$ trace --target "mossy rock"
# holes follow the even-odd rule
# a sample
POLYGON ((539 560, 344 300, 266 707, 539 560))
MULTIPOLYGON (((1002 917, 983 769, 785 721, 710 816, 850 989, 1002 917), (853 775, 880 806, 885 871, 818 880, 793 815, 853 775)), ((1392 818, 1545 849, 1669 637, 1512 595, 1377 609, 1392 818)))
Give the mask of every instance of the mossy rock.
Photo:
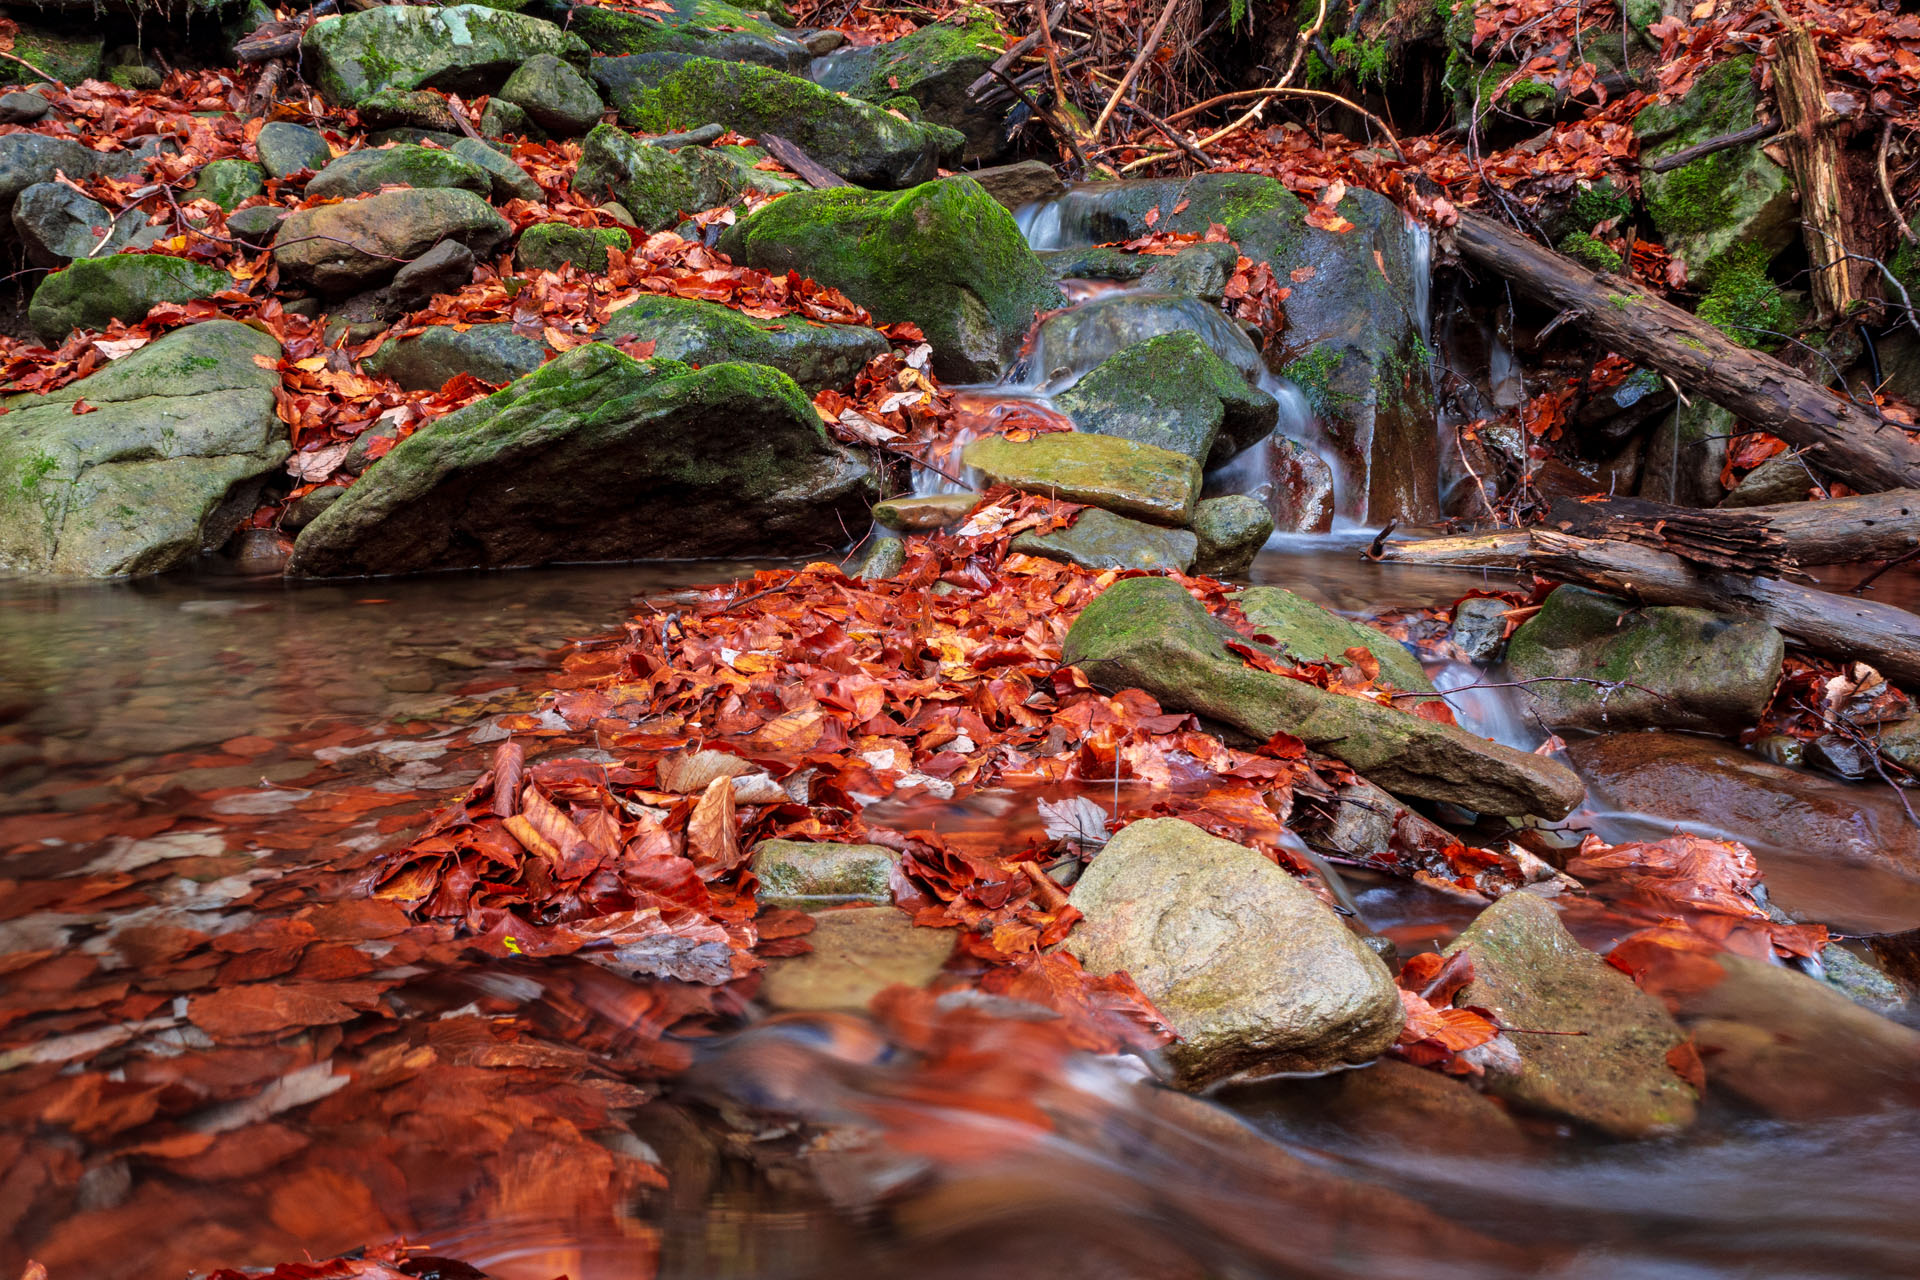
POLYGON ((809 392, 828 387, 848 387, 867 362, 890 349, 884 336, 865 326, 813 322, 795 314, 772 319, 753 317, 714 302, 664 295, 645 295, 616 311, 596 337, 605 342, 627 337, 655 341, 654 356, 700 366, 733 361, 764 365, 780 370, 809 392))
POLYGON ((671 0, 673 15, 642 14, 582 4, 571 11, 569 29, 582 38, 593 51, 610 56, 670 52, 762 65, 796 74, 805 74, 812 59, 805 46, 763 16, 714 0, 671 0))
POLYGON ((1011 215, 971 180, 956 176, 892 195, 846 187, 798 193, 776 200, 724 232, 719 247, 736 262, 776 271, 792 270, 839 289, 872 313, 880 324, 911 320, 921 327, 933 349, 936 375, 948 382, 987 382, 999 376, 1038 312, 1062 306, 1064 297, 1027 245, 1011 215))
POLYGON ((746 135, 776 134, 796 144, 814 160, 855 183, 884 188, 904 188, 934 177, 939 165, 956 163, 966 140, 959 132, 941 126, 906 122, 875 106, 842 96, 786 73, 749 64, 695 57, 651 87, 637 90, 616 101, 621 124, 657 135, 719 121, 746 135))
POLYGON ((211 162, 197 171, 195 183, 189 194, 192 199, 210 199, 223 210, 230 212, 250 197, 264 193, 266 174, 260 165, 239 158, 230 158, 211 162))
POLYGON ((1017 535, 1010 546, 1014 552, 1057 560, 1093 570, 1126 569, 1187 571, 1193 564, 1197 545, 1194 533, 1129 519, 1093 506, 1079 512, 1069 527, 1044 533, 1028 530, 1017 535))
POLYGON ((587 272, 604 272, 607 268, 607 249, 616 249, 624 252, 631 247, 632 237, 622 229, 578 227, 568 223, 538 223, 522 232, 516 248, 515 259, 520 269, 530 271, 556 271, 570 263, 587 272))
POLYGON ((1697 316, 1720 329, 1734 341, 1753 348, 1770 350, 1786 342, 1800 321, 1804 308, 1776 284, 1767 272, 1771 255, 1762 244, 1737 244, 1721 255, 1707 280, 1708 290, 1696 308, 1697 316))
POLYGON ((74 329, 102 330, 115 319, 134 324, 144 319, 153 306, 163 303, 183 303, 212 296, 234 286, 229 273, 179 258, 155 254, 122 253, 94 259, 81 259, 45 278, 37 288, 28 307, 28 323, 44 341, 55 344, 74 329))
POLYGON ((449 149, 453 154, 485 170, 490 180, 493 200, 502 202, 516 198, 539 202, 543 200, 543 192, 538 183, 512 158, 481 139, 463 138, 449 149))
POLYGON ((1055 398, 1055 407, 1072 418, 1078 431, 1119 437, 1183 453, 1206 466, 1219 465, 1272 432, 1278 420, 1278 402, 1268 393, 1250 385, 1240 371, 1229 365, 1195 334, 1180 331, 1153 338, 1115 354, 1055 398))
MULTIPOLYGON (((1790 245, 1798 223, 1790 173, 1768 158, 1757 142, 1715 152, 1666 173, 1643 172, 1642 189, 1649 216, 1669 247, 1697 280, 1708 277, 1728 251, 1744 245, 1759 245, 1771 256, 1790 245)), ((1762 101, 1753 81, 1755 58, 1748 53, 1702 70, 1686 95, 1675 103, 1650 105, 1635 116, 1634 127, 1642 142, 1642 164, 1753 125, 1762 101)))
POLYGON ((603 343, 573 349, 488 398, 424 425, 371 467, 345 496, 299 534, 289 572, 299 576, 336 576, 580 561, 756 555, 811 555, 838 545, 878 496, 871 474, 855 454, 829 440, 804 393, 786 375, 761 365, 726 363, 695 371, 669 360, 636 361, 603 343))
POLYGON ((805 189, 805 184, 752 166, 765 153, 751 152, 752 160, 729 151, 702 147, 685 147, 672 151, 650 145, 607 123, 589 132, 571 185, 575 195, 592 204, 613 198, 630 212, 641 229, 651 231, 676 225, 684 216, 734 201, 750 190, 768 194, 805 189))
POLYGON ((302 38, 302 52, 310 77, 331 103, 351 107, 380 90, 433 88, 462 93, 492 92, 526 60, 540 54, 554 54, 584 65, 589 52, 582 42, 553 23, 472 3, 444 7, 382 6, 313 23, 302 38))
POLYGON ((491 193, 492 177, 477 165, 448 151, 409 144, 401 144, 389 147, 350 152, 329 163, 306 184, 306 195, 319 198, 342 198, 378 192, 383 186, 397 186, 421 189, 448 188, 470 191, 483 197, 491 193))
POLYGON ((1417 658, 1399 642, 1370 627, 1342 617, 1283 587, 1255 586, 1233 596, 1257 636, 1276 647, 1296 662, 1350 664, 1346 651, 1355 647, 1367 649, 1379 663, 1382 680, 1400 691, 1431 693, 1435 689, 1417 658))
POLYGON ((994 160, 1007 150, 1006 107, 983 108, 967 92, 1012 42, 1004 26, 989 9, 969 7, 893 41, 859 48, 844 48, 826 56, 815 67, 812 78, 823 87, 882 105, 903 95, 915 105, 915 117, 948 126, 967 135, 963 159, 970 164, 994 160))
POLYGON ((391 278, 400 265, 420 257, 444 239, 456 240, 479 258, 486 259, 507 241, 513 228, 479 196, 468 190, 438 188, 396 190, 297 211, 281 222, 272 252, 284 276, 333 294, 348 294, 391 278))
MULTIPOLYGON (((101 76, 105 37, 96 30, 62 31, 21 23, 12 43, 12 52, 47 76, 70 87, 101 76)), ((20 79, 18 71, 5 77, 10 80, 20 79)), ((17 10, 11 16, 18 18, 17 10)))
POLYGON ((272 121, 263 126, 255 142, 256 152, 263 167, 270 176, 284 180, 306 170, 320 171, 332 161, 331 148, 324 137, 316 130, 288 121, 272 121))
POLYGON ((1243 494, 1233 494, 1204 500, 1196 504, 1191 524, 1198 543, 1192 572, 1218 578, 1245 574, 1275 529, 1275 517, 1262 500, 1243 494))
POLYGON ((577 69, 553 54, 539 54, 522 63, 494 95, 497 99, 518 105, 536 125, 556 136, 572 136, 584 133, 600 122, 605 106, 593 84, 577 69))
POLYGON ((1637 608, 1625 601, 1579 587, 1561 586, 1509 640, 1507 663, 1516 680, 1540 680, 1525 689, 1536 714, 1550 727, 1617 730, 1661 728, 1732 732, 1755 724, 1768 703, 1781 672, 1785 646, 1780 634, 1768 625, 1684 607, 1637 608))
POLYGON ((280 347, 273 338, 236 321, 212 320, 175 330, 54 393, 9 397, 0 446, 0 571, 91 577, 149 574, 175 569, 223 543, 254 507, 262 478, 281 465, 288 453, 285 428, 274 412, 280 347), (95 411, 76 415, 72 407, 84 399, 95 411))
POLYGON ((1116 437, 1073 432, 1051 432, 1018 442, 993 434, 968 444, 962 456, 967 466, 1000 483, 1164 525, 1183 526, 1189 521, 1201 487, 1201 468, 1189 455, 1116 437))
POLYGON ((436 390, 461 373, 470 374, 487 384, 503 385, 538 369, 552 353, 544 342, 518 334, 510 323, 499 323, 457 328, 451 325, 430 325, 417 335, 388 340, 363 360, 362 367, 369 373, 390 378, 407 390, 436 390))
POLYGON ((892 849, 876 845, 774 839, 760 842, 751 853, 751 869, 760 882, 757 901, 774 906, 804 907, 860 902, 891 906, 891 875, 901 855, 892 849))
POLYGON ((1180 583, 1164 577, 1138 577, 1116 581, 1078 615, 1063 643, 1062 661, 1078 667, 1101 690, 1140 688, 1168 711, 1190 711, 1236 729, 1257 743, 1284 732, 1354 768, 1375 784, 1397 794, 1444 801, 1487 814, 1563 817, 1584 798, 1584 786, 1566 767, 1377 702, 1324 690, 1291 677, 1259 670, 1228 646, 1261 649, 1210 614, 1180 583))

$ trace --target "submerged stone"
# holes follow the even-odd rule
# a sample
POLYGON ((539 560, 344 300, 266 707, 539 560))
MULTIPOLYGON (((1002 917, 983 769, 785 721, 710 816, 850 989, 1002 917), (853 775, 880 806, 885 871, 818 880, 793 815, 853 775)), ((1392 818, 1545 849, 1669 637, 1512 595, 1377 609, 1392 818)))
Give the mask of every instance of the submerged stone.
POLYGON ((774 319, 755 318, 717 303, 666 295, 645 295, 616 311, 597 336, 605 342, 627 337, 655 341, 654 356, 699 365, 735 361, 765 365, 779 369, 808 391, 848 386, 871 359, 890 350, 884 336, 865 326, 814 322, 794 313, 774 319))
POLYGON ((1012 551, 1059 560, 1093 570, 1120 569, 1171 570, 1186 572, 1192 565, 1196 552, 1196 538, 1192 532, 1131 520, 1093 506, 1080 512, 1069 527, 1044 533, 1025 531, 1016 536, 1011 544, 1012 551))
POLYGON ((1204 465, 1218 465, 1272 432, 1278 420, 1278 403, 1271 394, 1249 385, 1245 377, 1189 331, 1159 336, 1119 351, 1054 398, 1055 407, 1072 418, 1078 431, 1119 437, 1183 453, 1204 465))
POLYGON ((1166 525, 1186 525, 1200 492, 1201 470, 1192 457, 1117 437, 1052 431, 1020 442, 998 435, 986 436, 965 447, 963 462, 995 482, 1166 525))
POLYGON ((1085 916, 1063 945, 1092 973, 1127 972, 1181 1037, 1165 1050, 1181 1084, 1194 1089, 1234 1075, 1327 1070, 1373 1058, 1393 1043, 1405 1019, 1398 993, 1383 963, 1311 891, 1259 852, 1213 836, 1177 818, 1132 822, 1102 848, 1071 891, 1072 904, 1085 916))
POLYGON ((274 411, 280 345, 270 337, 236 321, 212 320, 175 330, 74 383, 44 395, 11 396, 0 437, 0 570, 25 573, 105 577, 165 572, 220 546, 253 508, 261 479, 287 457, 286 430, 274 411), (81 399, 96 410, 85 414, 71 412, 81 399))
POLYGON ((933 349, 935 374, 949 382, 986 382, 998 377, 1038 312, 1060 306, 1064 298, 1026 243, 1011 215, 968 178, 956 177, 926 184, 896 195, 844 188, 797 193, 773 202, 724 232, 718 247, 735 261, 769 270, 792 270, 836 288, 873 313, 878 324, 911 321, 921 327, 933 349))
POLYGON ((939 165, 956 162, 965 140, 959 132, 936 125, 907 122, 876 106, 839 95, 789 74, 749 64, 695 57, 651 87, 634 90, 615 100, 622 125, 652 133, 664 133, 719 121, 746 135, 759 136, 771 133, 790 140, 823 166, 855 183, 888 188, 909 187, 935 177, 939 165))
POLYGON ((813 949, 806 954, 768 961, 760 995, 772 1008, 797 1011, 862 1010, 877 993, 896 983, 919 987, 930 983, 941 971, 955 949, 957 935, 953 930, 915 926, 911 916, 888 905, 827 910, 815 915, 816 928, 806 936, 813 949))
POLYGON ((1658 727, 1730 732, 1754 724, 1766 707, 1781 673, 1785 645, 1779 633, 1764 623, 1683 607, 1642 607, 1580 587, 1562 586, 1553 591, 1539 611, 1517 630, 1508 643, 1507 663, 1515 679, 1541 681, 1524 687, 1534 711, 1552 728, 1623 729, 1658 727))
POLYGON ((1677 1132, 1691 1124, 1697 1111, 1697 1095, 1670 1064, 1669 1055, 1685 1043, 1685 1035, 1660 1001, 1640 990, 1628 976, 1579 944, 1565 929, 1555 908, 1542 898, 1518 890, 1490 905, 1446 951, 1447 956, 1464 951, 1473 959, 1474 979, 1457 995, 1456 1005, 1487 1008, 1501 1027, 1520 1029, 1507 1035, 1516 1053, 1486 1055, 1487 1090, 1511 1102, 1573 1119, 1619 1138, 1644 1138, 1677 1132))
POLYGON ((805 396, 784 373, 756 364, 718 364, 696 371, 671 360, 635 361, 603 343, 571 350, 492 396, 425 425, 373 465, 350 492, 301 533, 289 572, 305 576, 333 576, 579 561, 765 554, 807 554, 838 545, 875 498, 872 477, 856 455, 829 440, 805 396))
POLYGON ((1259 648, 1216 619, 1178 583, 1168 578, 1143 577, 1117 581, 1082 611, 1063 642, 1063 658, 1103 689, 1141 688, 1170 710, 1193 711, 1232 727, 1261 742, 1282 731, 1301 739, 1308 747, 1340 759, 1382 787, 1399 794, 1444 801, 1487 814, 1564 817, 1585 794, 1577 777, 1556 763, 1372 701, 1332 692, 1251 666, 1227 644, 1259 648))

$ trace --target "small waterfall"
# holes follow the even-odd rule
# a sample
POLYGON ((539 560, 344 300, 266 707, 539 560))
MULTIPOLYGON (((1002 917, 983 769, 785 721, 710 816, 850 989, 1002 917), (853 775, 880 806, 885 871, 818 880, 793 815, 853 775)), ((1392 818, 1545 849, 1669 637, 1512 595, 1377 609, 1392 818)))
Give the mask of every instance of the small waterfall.
POLYGON ((1446 700, 1462 729, 1519 750, 1531 751, 1545 740, 1546 734, 1524 709, 1524 691, 1511 688, 1483 688, 1490 678, 1486 673, 1464 662, 1448 662, 1430 675, 1436 690, 1449 695, 1446 700))
POLYGON ((1432 231, 1425 223, 1406 215, 1404 223, 1408 246, 1408 258, 1411 266, 1413 299, 1416 323, 1422 342, 1431 347, 1432 341, 1431 293, 1432 279, 1432 231))

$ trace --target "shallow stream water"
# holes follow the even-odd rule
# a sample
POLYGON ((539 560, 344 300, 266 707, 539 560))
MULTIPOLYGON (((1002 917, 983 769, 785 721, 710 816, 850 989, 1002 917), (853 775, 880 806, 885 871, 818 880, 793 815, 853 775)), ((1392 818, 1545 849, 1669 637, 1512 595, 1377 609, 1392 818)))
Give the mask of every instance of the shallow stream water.
MULTIPOLYGON (((1137 1059, 1075 1060, 1032 1040, 1022 1011, 987 1005, 965 1031, 978 1060, 930 1055, 855 1017, 746 1014, 688 1048, 693 1067, 591 1142, 660 1166, 667 1184, 624 1191, 612 1216, 577 1211, 608 1196, 605 1172, 550 1132, 529 1132, 502 1184, 526 1189, 477 1213, 455 1177, 421 1170, 368 1191, 261 1175, 193 1182, 5 1108, 8 1074, 0 1073, 1 1272, 39 1256, 59 1279, 178 1275, 188 1268, 328 1255, 395 1231, 507 1280, 840 1276, 1519 1276, 1587 1278, 1920 1275, 1920 1112, 1895 1089, 1805 1116, 1766 1116, 1714 1100, 1694 1129, 1675 1139, 1612 1145, 1490 1112, 1369 1098, 1345 1081, 1280 1080, 1196 1101, 1159 1089, 1137 1059), (21 1172, 75 1160, 95 1168, 57 1212, 22 1218, 36 1188, 21 1172), (829 1135, 851 1127, 884 1136, 879 1149, 837 1150, 829 1135)), ((635 595, 735 577, 740 565, 579 568, 298 589, 211 578, 124 585, 0 584, 0 848, 0 985, 25 953, 114 935, 136 908, 63 900, 61 883, 128 850, 113 824, 190 815, 226 852, 160 884, 165 903, 138 908, 144 922, 187 920, 212 933, 230 927, 232 885, 271 883, 414 827, 480 767, 461 730, 524 707, 561 642, 614 627, 635 595), (346 787, 392 791, 394 805, 302 845, 302 816, 346 787)), ((529 962, 484 973, 422 969, 390 1001, 395 1018, 443 1019, 473 999, 547 1025, 620 1024, 630 994, 606 971, 529 962)), ((1452 602, 1474 578, 1364 564, 1353 547, 1326 541, 1264 555, 1253 573, 1347 611, 1452 602)), ((1783 848, 1770 830, 1738 830, 1774 879, 1807 881, 1822 910, 1857 929, 1920 926, 1920 884, 1888 871, 1823 860, 1823 850, 1783 848)), ((1363 922, 1408 948, 1446 940, 1473 910, 1403 883, 1350 877, 1363 922)), ((1531 745, 1532 730, 1510 691, 1484 690, 1464 712, 1480 731, 1531 745)), ((284 1121, 316 1145, 358 1141, 323 1103, 284 1121)), ((1035 816, 1019 796, 947 814, 954 823, 1031 825, 1035 816)), ((1603 809, 1574 817, 1611 835, 1637 818, 1603 809)), ((1807 1068, 1809 1096, 1833 1093, 1819 1066, 1807 1068)), ((1891 578, 1883 598, 1911 596, 1912 581, 1891 578)))

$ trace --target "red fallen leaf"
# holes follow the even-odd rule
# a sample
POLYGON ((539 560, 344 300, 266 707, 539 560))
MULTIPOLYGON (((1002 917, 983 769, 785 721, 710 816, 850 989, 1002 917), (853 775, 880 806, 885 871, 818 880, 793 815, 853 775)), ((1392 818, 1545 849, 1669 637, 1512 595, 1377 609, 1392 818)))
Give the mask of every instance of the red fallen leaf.
POLYGON ((188 1020, 218 1041, 238 1040, 290 1030, 351 1021, 362 1012, 342 1002, 325 987, 272 986, 259 984, 231 987, 193 998, 188 1005, 188 1020))
POLYGON ((711 880, 730 871, 742 862, 746 855, 739 838, 732 778, 724 776, 714 778, 707 786, 687 823, 688 858, 699 868, 702 879, 711 880))
POLYGON ((1272 674, 1289 675, 1295 674, 1294 668, 1282 664, 1269 655, 1246 644, 1236 641, 1227 641, 1225 647, 1258 670, 1272 674))
POLYGON ((1412 714, 1424 720, 1447 725, 1458 726, 1458 721, 1450 705, 1442 699, 1430 698, 1418 700, 1405 700, 1411 703, 1410 709, 1412 714))
POLYGON ((1156 225, 1159 219, 1160 213, 1157 205, 1148 209, 1143 217, 1144 224, 1150 228, 1156 225))
POLYGON ((1705 1068, 1693 1040, 1690 1036, 1670 1049, 1665 1056, 1666 1062, 1675 1073, 1698 1092, 1704 1093, 1707 1083, 1705 1068))
POLYGON ((69 412, 75 415, 83 415, 98 411, 97 407, 90 404, 83 398, 74 401, 69 412))
POLYGON ((1367 681, 1374 681, 1379 677, 1380 668, 1378 660, 1371 650, 1363 646, 1353 646, 1344 650, 1344 656, 1350 666, 1357 668, 1367 681))
POLYGON ((1337 209, 1331 204, 1316 203, 1308 208, 1307 220, 1310 225, 1323 230, 1339 234, 1344 234, 1353 230, 1355 224, 1338 213, 1337 209))

